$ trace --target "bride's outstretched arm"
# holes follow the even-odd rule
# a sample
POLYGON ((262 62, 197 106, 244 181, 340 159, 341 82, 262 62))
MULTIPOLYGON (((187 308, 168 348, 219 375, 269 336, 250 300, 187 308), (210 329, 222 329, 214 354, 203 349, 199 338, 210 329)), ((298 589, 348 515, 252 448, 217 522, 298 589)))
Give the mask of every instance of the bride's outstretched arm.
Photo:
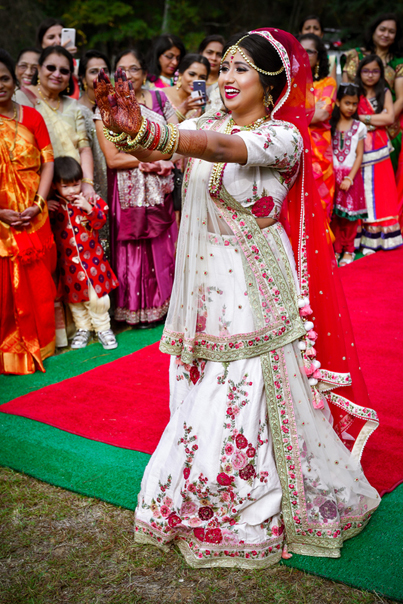
MULTIPOLYGON (((94 85, 97 101, 105 127, 111 132, 119 134, 123 132, 135 138, 141 127, 143 118, 131 84, 127 79, 123 71, 117 70, 115 77, 115 90, 107 77, 102 71, 98 78, 98 82, 94 85)), ((181 130, 176 152, 182 156, 197 158, 212 162, 224 162, 245 164, 247 160, 247 149, 243 140, 239 137, 208 131, 181 130)), ((169 159, 172 155, 146 149, 138 148, 134 150, 125 150, 144 162, 151 162, 163 159, 169 159)))

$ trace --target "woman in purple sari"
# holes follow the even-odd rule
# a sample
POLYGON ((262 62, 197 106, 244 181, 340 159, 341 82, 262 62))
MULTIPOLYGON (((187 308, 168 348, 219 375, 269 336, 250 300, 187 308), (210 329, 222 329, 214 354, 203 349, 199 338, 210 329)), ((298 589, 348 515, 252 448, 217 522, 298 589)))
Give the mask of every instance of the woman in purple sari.
MULTIPOLYGON (((174 275, 174 260, 177 231, 172 202, 173 179, 171 162, 160 161, 152 163, 142 163, 131 155, 117 151, 113 143, 107 140, 98 110, 95 115, 97 135, 101 148, 105 155, 108 168, 108 192, 110 208, 111 238, 111 262, 120 284, 116 294, 115 320, 142 327, 160 320, 167 314, 174 275)), ((146 76, 146 65, 140 53, 133 49, 122 52, 116 59, 115 68, 123 69, 132 85, 144 116, 149 117, 158 123, 177 122, 175 112, 163 91, 152 91, 141 88, 146 76)))

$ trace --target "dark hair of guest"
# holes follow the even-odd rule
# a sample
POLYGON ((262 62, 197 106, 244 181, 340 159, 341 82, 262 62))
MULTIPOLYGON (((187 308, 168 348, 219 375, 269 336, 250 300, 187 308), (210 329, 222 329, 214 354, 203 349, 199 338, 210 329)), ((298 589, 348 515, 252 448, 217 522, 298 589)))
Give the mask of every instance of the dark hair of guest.
POLYGON ((364 41, 365 48, 372 53, 375 54, 375 45, 373 39, 374 32, 383 21, 394 21, 396 25, 396 35, 394 41, 389 49, 389 54, 393 56, 402 56, 403 48, 403 41, 402 30, 397 15, 393 13, 383 13, 374 18, 369 24, 365 32, 364 41))
POLYGON ((385 91, 386 83, 384 77, 384 67, 382 61, 377 55, 373 54, 365 57, 360 61, 357 71, 356 76, 356 83, 359 87, 359 93, 364 96, 366 95, 366 91, 363 83, 361 79, 361 72, 364 67, 370 63, 375 61, 378 65, 381 73, 379 80, 374 87, 375 96, 377 103, 377 107, 375 111, 377 114, 382 112, 384 108, 385 95, 385 91))
POLYGON ((148 78, 151 81, 155 81, 160 77, 161 71, 159 60, 160 56, 171 48, 176 47, 180 51, 179 64, 187 52, 184 45, 180 38, 175 35, 165 34, 158 37, 154 42, 147 56, 148 78))
MULTIPOLYGON (((62 46, 50 46, 43 49, 40 55, 38 63, 41 68, 47 60, 50 55, 55 54, 59 56, 63 56, 67 59, 69 63, 70 75, 69 82, 65 90, 61 91, 58 95, 65 96, 69 96, 73 94, 74 90, 74 82, 73 78, 74 68, 74 64, 72 55, 62 46)), ((33 85, 38 85, 38 74, 36 73, 33 77, 31 83, 33 85)))
POLYGON ((216 42, 220 44, 224 47, 225 43, 225 40, 223 36, 216 34, 211 34, 213 35, 206 36, 199 45, 198 52, 201 55, 210 43, 216 42))
MULTIPOLYGON (((346 96, 354 97, 355 95, 359 100, 359 88, 357 85, 349 83, 341 83, 338 89, 337 94, 337 100, 340 101, 346 96)), ((333 110, 330 120, 331 130, 331 135, 334 136, 336 131, 337 125, 341 117, 340 108, 335 103, 333 110)), ((351 118, 358 120, 358 111, 357 110, 351 118)))
POLYGON ((15 72, 15 65, 13 60, 11 56, 6 50, 2 49, 0 49, 0 63, 3 63, 9 72, 16 86, 18 85, 18 81, 15 72))
POLYGON ((299 42, 306 40, 310 40, 314 42, 316 49, 318 53, 317 57, 319 66, 319 72, 317 77, 313 69, 313 74, 314 80, 318 81, 323 79, 329 75, 329 62, 326 48, 321 38, 319 38, 316 34, 308 33, 297 36, 299 42))
POLYGON ((47 31, 52 27, 56 25, 60 25, 60 26, 64 27, 64 22, 59 19, 52 18, 50 17, 43 21, 39 26, 37 30, 36 37, 36 41, 38 48, 42 48, 43 39, 47 31))
POLYGON ((73 158, 69 156, 61 156, 54 159, 54 170, 53 183, 63 183, 67 184, 75 182, 82 180, 83 176, 81 165, 73 158))
POLYGON ((207 58, 200 54, 193 53, 189 53, 184 57, 179 65, 178 70, 181 75, 194 63, 198 63, 202 64, 206 67, 207 73, 207 79, 210 73, 210 64, 207 58))

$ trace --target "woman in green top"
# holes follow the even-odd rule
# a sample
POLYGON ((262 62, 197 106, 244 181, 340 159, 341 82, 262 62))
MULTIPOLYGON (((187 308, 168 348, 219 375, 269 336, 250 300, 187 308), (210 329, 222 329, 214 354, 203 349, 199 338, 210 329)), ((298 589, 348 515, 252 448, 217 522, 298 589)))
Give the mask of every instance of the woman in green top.
POLYGON ((403 59, 402 52, 403 48, 402 31, 396 15, 392 13, 386 13, 378 16, 371 22, 367 30, 364 42, 365 48, 354 48, 346 53, 341 60, 344 82, 354 82, 359 63, 364 56, 370 54, 376 54, 381 58, 385 69, 385 81, 392 94, 394 104, 395 122, 387 129, 394 149, 391 155, 392 164, 396 172, 402 142, 403 94, 403 59))

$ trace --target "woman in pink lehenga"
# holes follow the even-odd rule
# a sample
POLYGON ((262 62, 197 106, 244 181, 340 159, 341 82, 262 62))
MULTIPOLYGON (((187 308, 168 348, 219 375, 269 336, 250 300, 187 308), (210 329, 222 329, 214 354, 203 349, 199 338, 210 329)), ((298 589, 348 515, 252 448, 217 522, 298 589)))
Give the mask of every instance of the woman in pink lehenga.
MULTIPOLYGON (((105 137, 99 112, 95 115, 97 133, 101 147, 106 157, 108 168, 108 195, 111 208, 110 221, 110 235, 111 263, 119 281, 119 287, 116 292, 114 317, 118 321, 124 321, 131 325, 146 326, 162 319, 167 313, 173 283, 175 246, 177 235, 177 227, 174 217, 172 195, 173 185, 172 166, 171 162, 158 161, 153 163, 144 163, 125 153, 117 152, 115 146, 105 137)), ((115 66, 124 70, 140 104, 143 115, 163 125, 169 120, 176 121, 174 110, 163 92, 143 89, 142 84, 146 74, 146 67, 142 56, 135 50, 123 51, 117 58, 115 66)))

